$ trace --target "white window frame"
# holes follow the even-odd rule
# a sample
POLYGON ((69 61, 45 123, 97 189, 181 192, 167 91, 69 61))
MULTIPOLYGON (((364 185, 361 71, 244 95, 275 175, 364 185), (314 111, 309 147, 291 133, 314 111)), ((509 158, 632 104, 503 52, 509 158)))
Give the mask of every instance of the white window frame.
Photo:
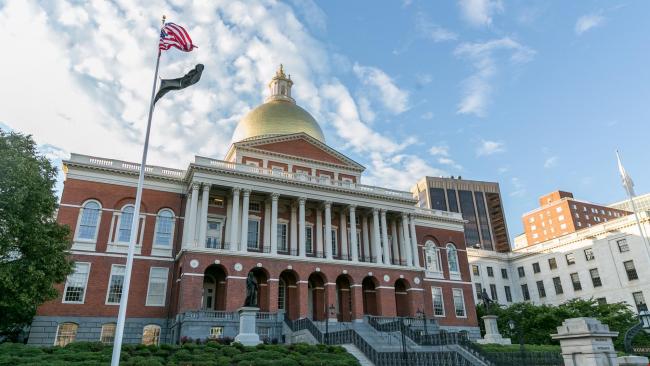
POLYGON ((305 252, 309 254, 312 254, 316 252, 314 236, 314 225, 309 223, 306 223, 305 228, 305 252), (309 245, 311 246, 311 250, 309 250, 307 238, 308 238, 307 231, 311 231, 311 237, 310 235, 311 242, 309 245))
MULTIPOLYGON (((224 230, 225 220, 223 216, 208 216, 206 224, 206 242, 207 240, 207 234, 209 230, 208 226, 210 222, 218 222, 221 226, 220 225, 219 236, 219 241, 217 246, 220 247, 224 245, 224 230)), ((201 246, 202 244, 202 248, 209 249, 216 249, 214 248, 209 248, 207 247, 205 241, 204 243, 200 243, 201 246)))
POLYGON ((339 255, 338 246, 338 228, 336 227, 331 227, 331 236, 332 240, 331 245, 332 256, 335 257, 339 255))
POLYGON ((163 307, 166 303, 166 299, 169 274, 169 268, 165 267, 150 267, 148 282, 146 300, 145 306, 159 307, 163 307), (162 295, 162 303, 153 303, 150 301, 151 289, 153 283, 152 280, 152 272, 155 270, 164 270, 165 274, 163 282, 161 277, 154 279, 159 283, 164 283, 164 289, 162 295))
POLYGON ((448 243, 446 246, 447 261, 450 277, 452 279, 456 279, 460 280, 461 276, 460 270, 460 266, 457 247, 452 243, 448 243), (450 258, 449 254, 450 250, 450 245, 453 249, 455 259, 454 260, 456 264, 457 269, 456 271, 452 271, 450 258))
POLYGON ((456 316, 456 318, 467 318, 467 311, 465 302, 464 297, 464 292, 462 288, 453 288, 452 291, 452 295, 454 306, 454 313, 456 316), (461 316, 457 315, 456 296, 459 291, 460 295, 460 298, 462 301, 463 316, 461 316))
POLYGON ((212 326, 210 327, 210 331, 209 338, 212 339, 222 339, 223 337, 224 330, 224 326, 218 325, 216 326, 212 326), (215 331, 218 330, 219 330, 219 332, 215 331))
POLYGON ((123 294, 124 287, 125 265, 119 264, 112 264, 111 267, 111 272, 110 272, 108 284, 106 292, 105 304, 108 305, 118 305, 119 307, 120 302, 109 302, 109 295, 110 295, 112 279, 114 275, 118 275, 117 271, 121 266, 123 270, 122 277, 123 275, 122 289, 120 293, 120 301, 123 294))
POLYGON ((63 347, 67 345, 76 341, 76 339, 78 332, 79 328, 79 324, 74 322, 65 322, 57 324, 57 329, 55 335, 54 346, 59 346, 63 347), (71 324, 75 326, 74 331, 74 335, 72 339, 68 342, 64 344, 60 345, 58 343, 60 335, 61 327, 62 326, 67 324, 71 324))
POLYGON ((143 327, 141 344, 145 344, 144 339, 145 332, 149 326, 157 330, 157 335, 154 334, 153 339, 155 342, 151 343, 155 345, 160 345, 160 340, 162 333, 162 328, 160 325, 156 324, 148 324, 143 327))
POLYGON ((249 242, 252 236, 248 235, 247 234, 247 239, 246 248, 248 249, 252 249, 256 250, 261 247, 260 246, 260 242, 261 224, 261 220, 259 217, 255 216, 249 216, 248 221, 249 219, 248 227, 250 228, 251 227, 250 222, 252 221, 257 222, 257 233, 256 238, 257 236, 257 242, 255 247, 253 247, 249 246, 249 242))
POLYGON ((79 212, 73 241, 72 250, 78 250, 95 251, 95 248, 98 237, 98 233, 101 222, 102 212, 103 214, 103 208, 101 204, 98 200, 92 199, 84 201, 79 210, 79 212), (94 239, 89 239, 79 238, 79 236, 82 218, 85 207, 88 203, 95 203, 99 206, 98 210, 99 212, 95 228, 94 239))
POLYGON ((259 201, 250 201, 249 204, 249 208, 248 212, 251 213, 261 213, 261 202, 259 201), (257 205, 257 209, 252 208, 257 205))
POLYGON ((69 304, 82 304, 85 302, 85 298, 87 291, 87 285, 91 268, 91 262, 75 262, 75 272, 67 276, 62 298, 62 303, 69 304), (67 291, 69 286, 70 277, 76 274, 76 265, 87 265, 88 269, 85 278, 83 287, 84 289, 81 301, 65 301, 67 291))
POLYGON ((114 322, 109 322, 111 323, 106 323, 102 324, 101 328, 100 337, 99 341, 104 344, 106 345, 113 344, 116 332, 116 325, 118 325, 114 322), (105 332, 109 326, 113 326, 112 336, 112 340, 109 342, 105 342, 103 337, 107 336, 105 332))
POLYGON ((173 241, 175 230, 176 217, 174 211, 168 208, 164 208, 159 210, 156 216, 154 231, 153 247, 156 248, 165 248, 165 249, 173 247, 173 241), (172 218, 170 233, 170 241, 169 245, 161 244, 158 243, 158 230, 160 214, 164 212, 168 212, 171 213, 171 220, 172 218))
POLYGON ((443 288, 441 287, 436 287, 432 286, 431 288, 432 300, 432 312, 435 318, 436 317, 445 317, 446 311, 444 304, 444 297, 443 288), (436 304, 435 297, 436 299, 436 294, 434 290, 439 290, 440 299, 440 303, 442 311, 442 315, 437 315, 436 312, 436 304))
MULTIPOLYGON (((127 253, 129 244, 128 242, 123 242, 119 241, 119 229, 121 224, 122 212, 128 206, 134 207, 134 204, 124 204, 119 211, 114 212, 111 222, 107 252, 127 253)), ((136 239, 135 254, 141 254, 142 245, 144 237, 146 219, 146 215, 142 212, 140 212, 138 231, 139 235, 136 239)))
POLYGON ((290 248, 289 247, 289 222, 285 220, 282 221, 278 220, 277 224, 276 237, 277 251, 288 252, 289 252, 290 248), (279 239, 282 239, 282 234, 280 228, 283 224, 286 229, 285 231, 284 242, 284 247, 281 246, 282 241, 279 239))

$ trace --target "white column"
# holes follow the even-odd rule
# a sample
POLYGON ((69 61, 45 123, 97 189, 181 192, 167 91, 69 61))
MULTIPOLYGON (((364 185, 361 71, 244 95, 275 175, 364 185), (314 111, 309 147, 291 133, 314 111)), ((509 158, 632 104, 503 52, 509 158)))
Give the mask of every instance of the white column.
POLYGON ((316 210, 316 252, 321 254, 319 255, 323 255, 324 251, 323 242, 323 229, 322 210, 319 206, 316 210))
POLYGON ((364 254, 364 257, 370 257, 371 255, 370 251, 369 238, 369 234, 368 219, 365 213, 362 217, 362 238, 364 254))
POLYGON ((384 259, 384 264, 389 265, 391 264, 390 248, 389 247, 387 231, 386 210, 381 209, 380 213, 381 225, 381 237, 383 249, 384 259))
POLYGON ((382 255, 381 250, 379 216, 379 209, 373 207, 373 225, 372 248, 372 256, 375 257, 375 262, 378 264, 382 263, 382 255))
POLYGON ((194 243, 196 242, 195 232, 196 234, 196 218, 198 201, 199 191, 199 184, 195 182, 192 186, 191 202, 190 206, 189 217, 188 230, 189 234, 187 240, 188 247, 194 247, 194 243))
POLYGON ((275 193, 272 193, 271 198, 271 220, 270 227, 271 225, 270 234, 270 240, 271 244, 270 253, 273 254, 277 254, 277 230, 278 210, 278 206, 279 194, 275 193))
POLYGON ((351 260, 354 262, 358 262, 359 255, 358 250, 357 244, 356 215, 356 206, 351 205, 349 208, 350 233, 350 242, 351 260))
POLYGON ((330 260, 333 259, 332 246, 331 220, 331 202, 324 202, 325 212, 325 218, 324 247, 325 257, 330 260))
MULTIPOLYGON (((191 191, 187 193, 186 199, 186 203, 185 207, 183 225, 182 246, 186 247, 189 240, 188 239, 190 230, 189 229, 189 215, 190 209, 191 195, 191 191)), ((112 233, 112 229, 110 232, 112 233)))
POLYGON ((414 215, 410 215, 410 237, 411 241, 413 258, 413 266, 417 267, 421 267, 417 242, 417 239, 415 225, 415 219, 414 215))
POLYGON ((204 183, 203 185, 201 205, 201 212, 199 220, 200 220, 199 225, 199 239, 196 247, 201 247, 201 248, 205 247, 207 227, 207 219, 209 199, 210 188, 210 184, 204 183))
MULTIPOLYGON (((299 257, 306 257, 305 228, 305 206, 306 200, 303 196, 298 199, 299 210, 298 213, 298 224, 299 222, 298 229, 298 237, 299 257)), ((312 240, 313 242, 313 235, 312 240)))
POLYGON ((231 225, 232 211, 233 203, 231 197, 227 197, 226 200, 227 201, 226 206, 226 217, 225 221, 223 225, 225 226, 225 231, 224 235, 222 239, 222 245, 225 245, 230 239, 231 225))
POLYGON ((398 239, 399 237, 399 233, 398 235, 396 220, 391 218, 390 222, 391 226, 391 257, 397 259, 398 261, 401 259, 400 254, 403 256, 403 253, 400 253, 398 245, 399 243, 398 239))
POLYGON ((341 252, 341 257, 347 260, 348 252, 349 254, 347 243, 347 226, 345 210, 343 207, 339 212, 339 228, 341 252))
POLYGON ((242 207, 241 224, 241 228, 240 243, 239 250, 242 252, 247 252, 248 228, 249 204, 251 189, 244 189, 243 192, 242 207))
POLYGON ((267 199, 264 204, 264 230, 263 247, 270 248, 270 230, 271 224, 270 226, 271 220, 271 200, 267 199))
MULTIPOLYGON (((298 250, 297 227, 297 210, 298 208, 294 201, 291 204, 291 212, 289 229, 290 231, 289 237, 290 243, 290 248, 294 250, 297 255, 298 250)), ((289 253, 291 253, 291 249, 290 251, 289 253)))
POLYGON ((402 213, 401 224, 402 222, 402 236, 401 249, 401 253, 405 254, 405 258, 406 262, 405 266, 413 266, 411 241, 410 238, 408 222, 409 222, 408 216, 406 213, 402 213))
POLYGON ((237 242, 239 226, 239 204, 240 188, 233 188, 232 191, 232 206, 230 227, 229 250, 237 250, 237 242))

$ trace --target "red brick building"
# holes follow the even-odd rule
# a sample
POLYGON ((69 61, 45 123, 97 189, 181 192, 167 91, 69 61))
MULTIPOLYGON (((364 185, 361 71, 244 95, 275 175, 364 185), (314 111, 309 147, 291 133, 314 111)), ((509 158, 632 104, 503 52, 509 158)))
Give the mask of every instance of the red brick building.
POLYGON ((555 191, 540 197, 539 201, 540 207, 523 215, 522 219, 528 245, 531 245, 542 242, 608 221, 623 216, 631 214, 630 212, 574 199, 572 192, 555 191))
POLYGON ((323 320, 327 318, 341 322, 362 321, 364 315, 415 316, 420 309, 443 329, 478 333, 461 214, 418 208, 412 193, 364 185, 360 181, 364 167, 327 145, 317 122, 291 98, 291 81, 280 69, 270 84, 271 96, 239 122, 231 147, 223 160, 198 156, 184 170, 147 166, 138 233, 129 232, 139 164, 75 154, 63 164, 66 177, 57 221, 71 227, 74 237, 71 250, 76 272, 58 286, 60 297, 41 306, 32 324, 29 342, 36 344, 63 344, 75 340, 111 341, 118 310, 128 240, 133 233, 138 236, 124 342, 176 342, 182 337, 203 338, 237 334, 235 313, 244 304, 246 276, 252 271, 260 287, 258 331, 264 336, 281 338, 281 318, 323 320))

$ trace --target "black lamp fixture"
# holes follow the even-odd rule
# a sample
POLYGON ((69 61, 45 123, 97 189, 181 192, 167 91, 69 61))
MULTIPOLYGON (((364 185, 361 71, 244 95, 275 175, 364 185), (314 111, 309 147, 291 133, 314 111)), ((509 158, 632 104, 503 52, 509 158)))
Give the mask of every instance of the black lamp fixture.
POLYGON ((643 325, 643 327, 646 331, 650 330, 650 311, 646 310, 645 311, 641 311, 639 312, 639 316, 640 320, 643 325))
POLYGON ((516 325, 515 321, 511 319, 511 320, 508 321, 508 325, 510 330, 513 331, 514 331, 514 330, 516 326, 516 325))

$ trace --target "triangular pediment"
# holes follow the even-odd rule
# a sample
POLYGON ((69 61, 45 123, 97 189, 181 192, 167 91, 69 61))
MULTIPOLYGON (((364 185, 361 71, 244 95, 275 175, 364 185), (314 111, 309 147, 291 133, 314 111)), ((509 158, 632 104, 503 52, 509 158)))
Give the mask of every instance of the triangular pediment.
POLYGON ((328 146, 316 139, 304 133, 267 137, 242 141, 235 143, 231 148, 231 153, 236 148, 243 148, 247 150, 256 150, 259 152, 267 152, 295 158, 302 160, 307 160, 346 167, 352 169, 361 171, 365 170, 365 167, 328 146))

